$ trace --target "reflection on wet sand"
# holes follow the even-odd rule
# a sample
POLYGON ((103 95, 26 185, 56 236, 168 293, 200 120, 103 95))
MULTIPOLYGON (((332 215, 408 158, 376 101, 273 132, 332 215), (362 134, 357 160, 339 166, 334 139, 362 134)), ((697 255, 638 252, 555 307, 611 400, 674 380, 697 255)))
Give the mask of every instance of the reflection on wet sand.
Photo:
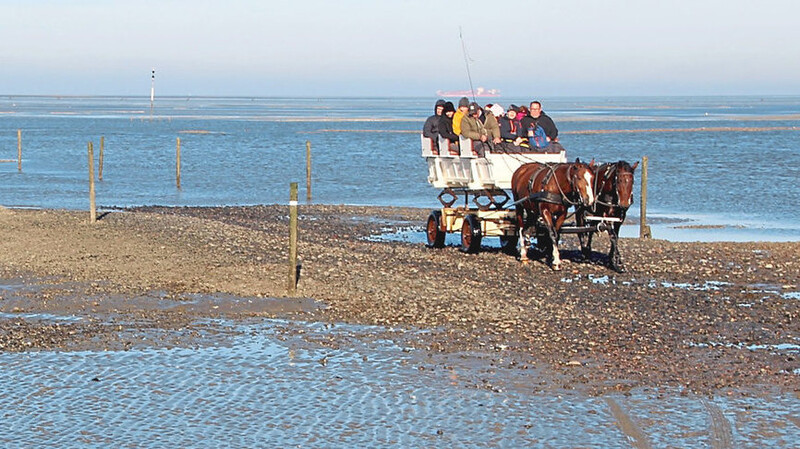
POLYGON ((274 320, 255 320, 248 324, 216 322, 216 326, 229 332, 195 348, 108 351, 1 353, 5 424, 0 431, 0 442, 6 447, 28 447, 46 444, 86 447, 109 444, 160 447, 208 446, 256 447, 268 444, 308 447, 398 446, 403 447, 720 447, 791 447, 800 437, 798 398, 765 391, 753 397, 736 394, 702 398, 677 389, 639 389, 599 397, 560 387, 558 377, 540 368, 521 369, 494 353, 439 354, 410 348, 381 336, 388 332, 411 339, 423 331, 274 320))

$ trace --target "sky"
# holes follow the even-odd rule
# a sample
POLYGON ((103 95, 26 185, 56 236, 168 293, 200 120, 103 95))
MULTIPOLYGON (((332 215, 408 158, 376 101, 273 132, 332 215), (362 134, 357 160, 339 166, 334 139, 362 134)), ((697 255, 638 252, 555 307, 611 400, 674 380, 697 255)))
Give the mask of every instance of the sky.
POLYGON ((469 89, 471 85, 498 89, 506 96, 770 95, 800 95, 800 1, 792 0, 658 0, 518 0, 514 1, 366 0, 216 0, 0 0, 0 95, 149 95, 153 68, 158 95, 315 96, 435 96, 435 91, 469 89))

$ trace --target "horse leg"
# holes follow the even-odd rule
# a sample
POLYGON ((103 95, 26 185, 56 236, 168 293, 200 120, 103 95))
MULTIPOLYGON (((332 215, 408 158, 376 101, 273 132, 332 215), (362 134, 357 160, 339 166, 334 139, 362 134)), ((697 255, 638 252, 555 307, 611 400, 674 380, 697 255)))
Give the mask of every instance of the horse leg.
POLYGON ((552 269, 555 271, 561 271, 561 264, 560 253, 558 247, 558 237, 554 227, 548 228, 550 240, 552 241, 552 269))
POLYGON ((561 271, 561 262, 558 247, 558 238, 556 230, 556 226, 553 222, 553 218, 549 210, 544 210, 542 214, 543 220, 547 231, 547 235, 550 241, 551 249, 551 268, 555 271, 561 271))
POLYGON ((529 262, 528 255, 527 255, 529 244, 528 239, 525 232, 525 213, 522 208, 518 208, 516 217, 519 235, 518 243, 518 247, 520 256, 520 260, 523 265, 527 265, 529 262))
POLYGON ((529 245, 528 239, 522 227, 520 227, 519 232, 518 247, 520 256, 520 260, 523 265, 528 265, 529 261, 527 254, 529 245))
MULTIPOLYGON (((582 259, 588 263, 591 259, 591 255, 592 251, 591 249, 593 236, 594 232, 590 231, 583 233, 583 232, 578 234, 579 240, 580 242, 582 259)), ((583 223, 578 223, 578 226, 583 226, 583 223)))
POLYGON ((552 225, 550 229, 550 238, 552 242, 553 248, 554 262, 553 267, 554 271, 559 271, 561 268, 560 252, 558 246, 560 230, 562 227, 566 218, 566 214, 567 210, 565 209, 558 214, 554 223, 552 217, 550 217, 552 225))
POLYGON ((609 234, 611 245, 609 255, 609 259, 610 267, 614 270, 620 273, 625 272, 625 268, 623 264, 618 245, 618 240, 620 225, 615 222, 613 230, 609 230, 609 234))
MULTIPOLYGON (((582 257, 584 261, 589 261, 591 253, 591 245, 592 233, 579 233, 578 237, 580 245, 582 257)), ((577 227, 582 227, 586 224, 585 215, 588 211, 582 209, 575 213, 576 223, 577 227)))

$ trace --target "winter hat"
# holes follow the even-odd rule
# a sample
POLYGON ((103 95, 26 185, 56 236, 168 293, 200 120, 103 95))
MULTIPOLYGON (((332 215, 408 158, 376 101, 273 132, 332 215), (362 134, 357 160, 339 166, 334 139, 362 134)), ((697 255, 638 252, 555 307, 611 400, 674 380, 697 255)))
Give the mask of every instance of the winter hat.
POLYGON ((502 106, 498 104, 494 104, 490 109, 490 110, 495 117, 500 117, 504 114, 504 110, 502 106))
POLYGON ((510 111, 519 112, 519 107, 513 104, 511 104, 508 108, 509 113, 510 111))
POLYGON ((477 103, 473 102, 474 103, 470 103, 468 107, 468 114, 471 115, 478 112, 480 110, 480 106, 477 103))
POLYGON ((458 104, 459 108, 462 107, 468 107, 469 105, 469 99, 466 97, 461 97, 458 104))
POLYGON ((449 112, 454 112, 455 110, 454 104, 452 102, 448 101, 444 104, 443 114, 449 112))

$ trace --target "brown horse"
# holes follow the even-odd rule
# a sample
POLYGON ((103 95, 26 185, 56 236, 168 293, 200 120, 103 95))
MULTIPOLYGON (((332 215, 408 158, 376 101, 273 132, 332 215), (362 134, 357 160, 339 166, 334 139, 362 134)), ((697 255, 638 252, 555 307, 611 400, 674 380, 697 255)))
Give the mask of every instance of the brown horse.
POLYGON ((575 163, 546 164, 536 163, 525 164, 516 170, 512 177, 511 185, 516 207, 516 215, 520 236, 520 258, 523 263, 528 263, 527 251, 529 244, 527 230, 532 227, 535 229, 538 248, 551 251, 551 265, 554 270, 560 270, 561 262, 558 247, 559 232, 563 224, 570 206, 579 206, 590 207, 594 202, 593 186, 594 160, 589 165, 576 159, 575 163))
MULTIPOLYGON (((597 198, 593 208, 582 208, 576 215, 576 223, 582 227, 586 222, 586 215, 590 214, 601 217, 609 217, 615 220, 608 229, 611 246, 609 253, 609 267, 616 271, 621 272, 625 271, 619 251, 618 244, 619 230, 626 217, 627 210, 633 202, 634 172, 638 165, 638 161, 632 165, 624 161, 612 163, 606 163, 595 167, 594 188, 597 198)), ((587 261, 591 255, 591 246, 593 233, 589 232, 586 236, 579 234, 582 254, 587 261)))

